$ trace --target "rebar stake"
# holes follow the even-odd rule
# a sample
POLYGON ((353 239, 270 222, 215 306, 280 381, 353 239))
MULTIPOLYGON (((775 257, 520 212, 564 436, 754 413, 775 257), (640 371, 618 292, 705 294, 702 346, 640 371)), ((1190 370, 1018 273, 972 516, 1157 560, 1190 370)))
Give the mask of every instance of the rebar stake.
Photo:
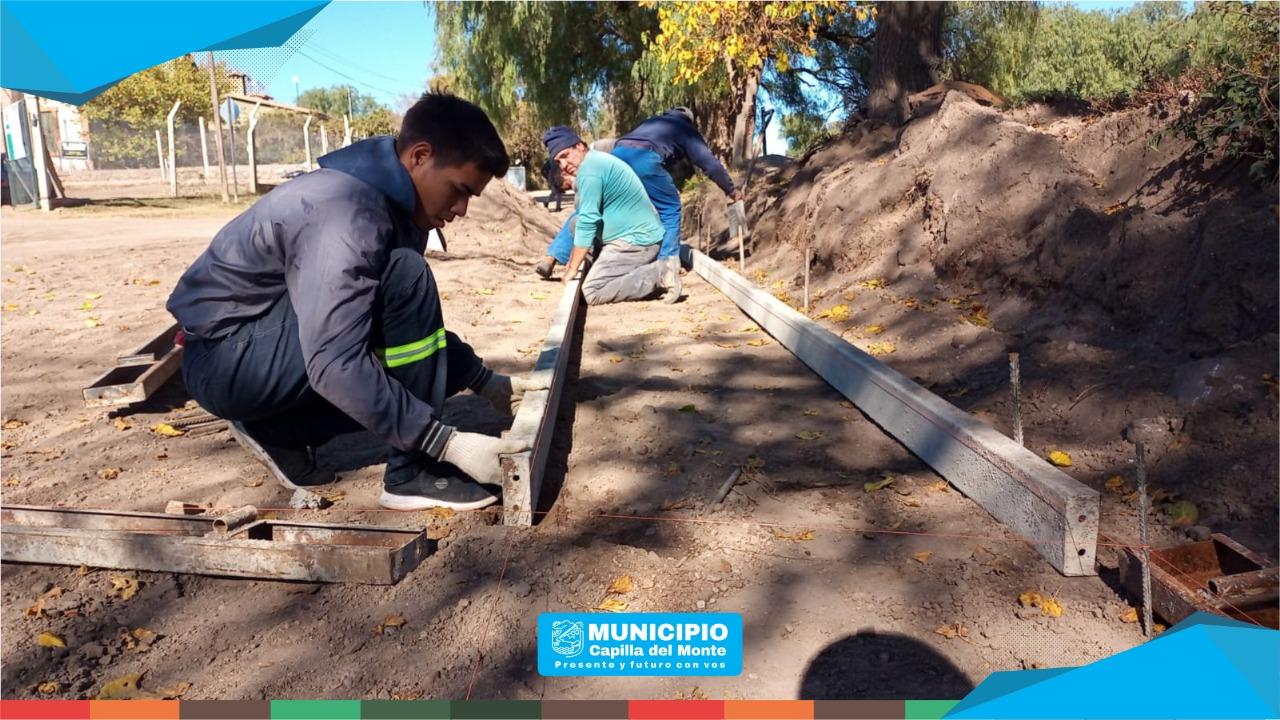
POLYGON ((1020 370, 1020 358, 1019 353, 1009 353, 1012 405, 1013 439, 1020 447, 1024 445, 1021 403, 1020 370))
POLYGON ((1149 502, 1147 492, 1147 477, 1145 463, 1145 450, 1143 442, 1136 442, 1136 470, 1139 498, 1140 522, 1140 539, 1142 555, 1142 582, 1143 630, 1145 636, 1151 636, 1153 627, 1151 586, 1150 579, 1150 550, 1148 530, 1148 522, 1149 502))

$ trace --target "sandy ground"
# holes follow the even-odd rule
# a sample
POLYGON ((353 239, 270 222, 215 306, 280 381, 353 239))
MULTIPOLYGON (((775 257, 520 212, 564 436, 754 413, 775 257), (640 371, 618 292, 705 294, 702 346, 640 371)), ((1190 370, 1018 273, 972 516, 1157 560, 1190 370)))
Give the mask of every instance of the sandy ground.
MULTIPOLYGON (((584 314, 544 496, 545 520, 532 530, 503 528, 495 511, 444 517, 379 511, 379 449, 366 438, 353 438, 325 455, 345 471, 328 491, 338 502, 325 511, 287 511, 287 495, 225 434, 162 439, 148 428, 185 411, 180 383, 116 418, 81 405, 79 392, 116 354, 148 338, 169 322, 161 306, 176 278, 235 210, 199 199, 72 207, 47 216, 4 209, 2 223, 4 480, 4 502, 157 511, 173 498, 230 507, 251 503, 287 518, 428 527, 441 549, 395 587, 320 585, 8 564, 2 569, 3 689, 5 697, 35 697, 40 683, 57 682, 51 697, 91 697, 111 679, 142 672, 144 689, 193 698, 959 698, 994 670, 1079 665, 1141 643, 1139 628, 1118 619, 1129 607, 1105 566, 1101 577, 1062 578, 1028 548, 874 426, 712 288, 691 275, 681 304, 650 302, 590 308, 584 314), (634 579, 634 590, 616 597, 634 611, 741 611, 747 632, 744 673, 736 678, 542 678, 536 672, 534 625, 540 611, 593 609, 623 574, 634 579), (1019 607, 1018 596, 1029 589, 1054 597, 1064 609, 1060 618, 1019 607), (736 465, 748 470, 723 505, 713 502, 717 489, 736 465), (110 594, 114 578, 137 579, 141 589, 128 601, 110 594), (65 589, 38 617, 24 613, 51 585, 65 589), (65 639, 66 648, 40 648, 35 639, 45 630, 65 639), (125 638, 139 627, 159 634, 148 646, 125 638), (404 617, 403 627, 374 630, 390 614, 404 617), (892 485, 868 492, 863 484, 886 477, 892 485)), ((428 259, 445 294, 446 322, 502 372, 528 370, 559 298, 560 285, 537 280, 530 265, 560 218, 507 194, 479 202, 450 236, 451 255, 428 259)), ((498 433, 504 420, 470 395, 451 400, 446 417, 468 427, 498 433)), ((865 324, 898 306, 870 290, 862 296, 865 324)), ((1027 431, 1034 447, 1047 438, 1034 420, 1027 431)), ((956 358, 969 346, 946 344, 956 358)), ((882 339, 849 336, 861 345, 882 339)), ((1108 498, 1104 519, 1120 500, 1108 498)))

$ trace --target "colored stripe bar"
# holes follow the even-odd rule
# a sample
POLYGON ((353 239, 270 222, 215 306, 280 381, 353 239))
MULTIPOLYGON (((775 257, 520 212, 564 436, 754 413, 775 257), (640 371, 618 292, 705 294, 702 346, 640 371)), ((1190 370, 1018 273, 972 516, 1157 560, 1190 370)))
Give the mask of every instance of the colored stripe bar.
POLYGON ((651 700, 629 700, 628 714, 629 720, 722 720, 725 716, 725 701, 713 700, 689 700, 685 701, 651 700))
POLYGON ((90 720, 179 720, 180 714, 179 701, 153 700, 91 700, 90 705, 90 720))
POLYGON ((540 701, 512 701, 452 701, 450 705, 451 718, 455 720, 540 720, 540 701))
POLYGON ((590 700, 576 701, 554 700, 543 700, 542 705, 542 720, 628 720, 628 701, 594 701, 590 700))
POLYGON ((811 720, 815 718, 813 701, 732 701, 725 701, 724 716, 725 720, 811 720))
POLYGON ((905 712, 904 717, 908 720, 940 720, 958 704, 960 700, 906 700, 905 705, 905 712))
POLYGON ((353 700, 270 700, 271 720, 361 720, 361 701, 353 700))
POLYGON ((0 700, 0 718, 7 720, 90 720, 90 701, 84 700, 0 700))
POLYGON ((180 705, 180 720, 271 720, 271 701, 233 701, 203 700, 195 701, 181 700, 180 705))
POLYGON ((379 701, 363 701, 361 705, 361 720, 449 720, 451 716, 450 702, 446 700, 381 700, 379 701))
POLYGON ((841 700, 837 701, 815 701, 814 720, 902 720, 905 716, 904 702, 900 700, 872 700, 848 701, 841 700))

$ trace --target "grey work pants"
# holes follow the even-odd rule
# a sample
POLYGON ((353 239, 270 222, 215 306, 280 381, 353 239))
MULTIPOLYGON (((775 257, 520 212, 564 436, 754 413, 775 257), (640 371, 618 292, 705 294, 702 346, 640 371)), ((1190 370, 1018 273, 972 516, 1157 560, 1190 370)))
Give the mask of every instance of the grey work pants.
POLYGON ((654 295, 661 287, 662 263, 656 262, 660 248, 659 244, 645 246, 632 244, 622 239, 604 245, 590 269, 582 286, 583 295, 588 305, 595 305, 632 300, 646 299, 654 295))

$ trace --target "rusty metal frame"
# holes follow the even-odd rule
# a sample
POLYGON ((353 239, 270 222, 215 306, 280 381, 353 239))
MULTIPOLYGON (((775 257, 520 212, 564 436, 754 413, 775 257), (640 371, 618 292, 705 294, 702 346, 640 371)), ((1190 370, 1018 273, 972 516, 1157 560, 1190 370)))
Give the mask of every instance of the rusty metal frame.
POLYGON ((145 401, 181 368, 183 348, 173 342, 180 325, 175 323, 140 347, 117 357, 116 366, 97 378, 87 387, 82 390, 83 399, 88 407, 116 406, 145 401))

